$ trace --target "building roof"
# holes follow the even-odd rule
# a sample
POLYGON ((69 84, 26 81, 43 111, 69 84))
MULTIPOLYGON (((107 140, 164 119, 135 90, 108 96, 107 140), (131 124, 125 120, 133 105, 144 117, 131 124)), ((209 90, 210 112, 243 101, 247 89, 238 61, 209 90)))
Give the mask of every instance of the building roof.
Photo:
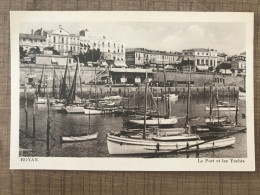
MULTIPOLYGON (((44 57, 57 58, 68 58, 68 56, 60 55, 51 55, 43 54, 39 54, 41 55, 36 55, 36 57, 44 57)), ((72 56, 69 56, 69 58, 72 58, 72 56)))
POLYGON ((45 42, 46 38, 45 36, 38 35, 26 34, 20 33, 19 36, 21 38, 26 38, 40 40, 44 40, 45 42))
POLYGON ((206 48, 194 48, 190 49, 182 50, 184 51, 192 51, 205 52, 213 51, 217 51, 217 50, 206 48))
POLYGON ((141 52, 149 54, 156 54, 165 55, 169 55, 176 56, 180 54, 177 52, 159 51, 161 50, 151 50, 144 48, 128 48, 127 47, 126 52, 141 52))
POLYGON ((111 68, 110 72, 117 72, 132 73, 147 73, 145 72, 150 73, 155 73, 150 69, 140 69, 126 68, 111 68))

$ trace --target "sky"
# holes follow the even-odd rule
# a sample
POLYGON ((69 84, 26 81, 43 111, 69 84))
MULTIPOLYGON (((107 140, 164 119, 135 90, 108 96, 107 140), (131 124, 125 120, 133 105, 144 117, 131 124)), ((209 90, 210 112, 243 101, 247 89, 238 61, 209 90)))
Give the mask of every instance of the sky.
POLYGON ((224 52, 230 55, 238 54, 242 52, 246 51, 246 38, 245 23, 222 23, 216 22, 208 23, 198 22, 195 23, 173 22, 104 22, 68 23, 64 22, 56 23, 47 22, 49 23, 25 23, 20 27, 21 33, 30 33, 32 29, 36 30, 42 28, 45 30, 57 30, 60 24, 64 29, 73 34, 78 34, 79 30, 86 29, 93 35, 98 36, 108 36, 115 40, 125 43, 127 48, 142 48, 166 51, 182 51, 183 49, 200 48, 207 48, 216 49, 220 52, 224 52))

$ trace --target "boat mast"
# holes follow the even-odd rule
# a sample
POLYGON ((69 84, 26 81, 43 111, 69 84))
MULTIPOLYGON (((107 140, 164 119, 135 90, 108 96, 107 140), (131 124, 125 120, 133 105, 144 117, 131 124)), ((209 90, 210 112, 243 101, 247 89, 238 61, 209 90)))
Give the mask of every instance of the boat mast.
MULTIPOLYGON (((68 56, 67 59, 65 71, 64 73, 62 86, 61 93, 61 99, 65 99, 66 97, 66 87, 67 89, 66 83, 66 79, 68 68, 68 56)), ((69 57, 69 54, 68 55, 69 57)))
POLYGON ((167 101, 166 86, 166 80, 165 65, 163 60, 163 66, 164 80, 164 94, 165 94, 164 98, 165 112, 165 118, 169 118, 167 107, 167 101))
POLYGON ((71 102, 75 100, 76 90, 76 82, 77 76, 78 66, 78 62, 77 64, 73 80, 71 89, 70 90, 69 94, 66 101, 66 106, 71 102))
POLYGON ((213 104, 212 98, 213 100, 212 91, 212 84, 210 87, 210 113, 209 113, 211 118, 212 114, 212 105, 213 107, 212 102, 213 104))
POLYGON ((44 74, 44 87, 43 85, 44 89, 44 98, 45 96, 45 88, 46 82, 45 69, 45 64, 44 67, 44 72, 43 70, 44 74))
POLYGON ((43 67, 41 77, 40 82, 38 86, 38 95, 41 96, 41 90, 43 77, 44 69, 44 65, 43 67))
POLYGON ((187 103, 186 118, 186 128, 187 128, 186 130, 188 134, 192 133, 190 131, 190 117, 189 115, 190 111, 190 107, 189 109, 190 105, 190 96, 191 96, 190 92, 190 88, 191 72, 191 67, 189 64, 189 73, 188 88, 188 96, 187 103))
POLYGON ((80 89, 81 91, 81 100, 82 98, 82 91, 81 78, 81 74, 80 67, 79 58, 80 57, 76 56, 77 57, 77 61, 79 73, 80 89))
POLYGON ((55 96, 55 72, 54 63, 53 66, 53 89, 52 93, 54 93, 52 95, 54 99, 55 96))
POLYGON ((218 114, 218 126, 219 124, 219 106, 218 93, 218 87, 216 87, 216 91, 217 89, 216 94, 216 101, 218 114))
POLYGON ((145 102, 144 117, 144 125, 143 134, 142 138, 145 139, 146 137, 146 119, 147 105, 147 88, 148 84, 147 77, 147 70, 146 72, 145 87, 145 102))

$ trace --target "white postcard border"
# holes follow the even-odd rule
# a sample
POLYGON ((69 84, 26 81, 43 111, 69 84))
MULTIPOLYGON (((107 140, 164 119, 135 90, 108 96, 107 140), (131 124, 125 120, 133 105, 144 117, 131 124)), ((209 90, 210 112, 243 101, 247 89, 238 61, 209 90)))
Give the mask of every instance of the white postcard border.
POLYGON ((94 11, 53 12, 41 11, 42 12, 30 11, 13 11, 10 13, 11 45, 11 129, 10 133, 11 137, 10 148, 10 169, 40 169, 63 170, 99 170, 122 171, 255 171, 254 128, 254 93, 253 88, 254 84, 253 79, 253 38, 254 26, 253 21, 254 17, 253 13, 223 12, 132 12, 118 11, 114 12, 94 11), (209 160, 214 160, 214 163, 199 163, 199 159, 208 159, 206 158, 194 158, 190 159, 182 158, 128 158, 82 157, 36 157, 35 161, 27 162, 23 162, 19 156, 19 77, 19 36, 20 24, 23 22, 61 22, 114 21, 121 22, 125 21, 142 22, 234 22, 246 23, 246 35, 247 75, 246 79, 247 95, 246 115, 247 129, 247 158, 239 158, 244 163, 231 163, 230 158, 209 158, 209 160), (223 159, 228 161, 227 163, 215 162, 218 160, 222 161, 223 159))

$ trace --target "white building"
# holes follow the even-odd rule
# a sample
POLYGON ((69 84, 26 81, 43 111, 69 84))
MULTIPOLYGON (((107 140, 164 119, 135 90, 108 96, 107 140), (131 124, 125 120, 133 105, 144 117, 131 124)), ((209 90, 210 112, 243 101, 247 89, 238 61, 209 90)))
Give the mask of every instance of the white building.
POLYGON ((92 35, 90 33, 86 28, 85 30, 81 30, 79 33, 80 37, 80 50, 82 53, 86 53, 88 50, 89 49, 98 49, 100 50, 102 54, 102 58, 105 60, 114 60, 116 64, 116 62, 125 63, 125 44, 105 36, 99 37, 92 35))
POLYGON ((190 49, 184 50, 182 52, 182 56, 194 62, 196 70, 197 71, 207 71, 209 67, 213 67, 214 70, 217 66, 217 50, 212 49, 198 48, 192 48, 194 49, 190 49))
POLYGON ((34 35, 32 30, 32 34, 26 34, 20 33, 19 36, 19 45, 24 48, 23 49, 24 51, 25 49, 28 53, 32 47, 33 48, 39 47, 39 48, 42 52, 47 45, 46 38, 47 37, 40 35, 34 35))
POLYGON ((157 65, 164 65, 162 64, 169 65, 173 65, 179 63, 178 58, 179 60, 179 56, 178 54, 174 52, 170 52, 155 50, 150 50, 143 48, 136 48, 132 49, 127 49, 126 54, 126 62, 128 66, 137 67, 143 68, 145 65, 149 65, 151 66, 152 64, 157 65))
POLYGON ((231 58, 231 69, 235 76, 236 75, 246 75, 246 56, 245 54, 243 55, 244 54, 240 55, 234 56, 231 58))
POLYGON ((74 54, 78 54, 80 51, 80 46, 79 35, 72 34, 65 30, 60 26, 59 27, 57 30, 48 31, 44 31, 46 32, 46 36, 47 46, 50 47, 54 47, 54 49, 61 53, 65 55, 69 53, 67 52, 71 52, 74 54))

